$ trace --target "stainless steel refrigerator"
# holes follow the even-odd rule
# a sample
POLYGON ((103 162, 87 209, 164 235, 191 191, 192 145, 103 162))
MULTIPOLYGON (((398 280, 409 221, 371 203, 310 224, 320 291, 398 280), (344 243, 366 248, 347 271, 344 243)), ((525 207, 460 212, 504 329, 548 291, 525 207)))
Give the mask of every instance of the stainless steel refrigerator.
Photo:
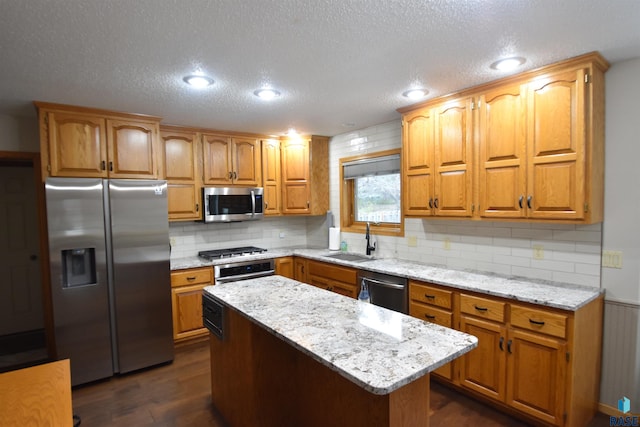
POLYGON ((57 357, 70 359, 72 384, 77 385, 173 360, 167 190, 166 181, 78 178, 48 178, 45 185, 49 239, 51 283, 57 357))

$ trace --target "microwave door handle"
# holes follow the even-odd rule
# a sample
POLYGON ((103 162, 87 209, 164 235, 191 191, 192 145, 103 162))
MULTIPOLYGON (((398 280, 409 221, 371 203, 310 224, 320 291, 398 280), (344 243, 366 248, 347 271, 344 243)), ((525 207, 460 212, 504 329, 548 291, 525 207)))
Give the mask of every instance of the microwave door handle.
POLYGON ((255 193, 253 190, 249 193, 251 193, 252 211, 251 217, 255 216, 256 210, 255 193))

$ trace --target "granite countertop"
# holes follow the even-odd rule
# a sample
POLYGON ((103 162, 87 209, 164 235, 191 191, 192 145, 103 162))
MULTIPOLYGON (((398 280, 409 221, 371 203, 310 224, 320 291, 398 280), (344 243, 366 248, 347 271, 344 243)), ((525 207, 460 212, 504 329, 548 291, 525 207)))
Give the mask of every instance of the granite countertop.
POLYGON ((206 287, 205 291, 227 306, 235 310, 253 322, 371 393, 382 395, 390 393, 460 356, 476 347, 478 342, 476 337, 367 303, 362 302, 279 276, 269 276, 261 278, 222 284, 206 287))
MULTIPOLYGON (((364 262, 356 262, 327 258, 327 256, 337 252, 324 249, 275 249, 258 255, 250 255, 234 258, 232 262, 251 260, 275 258, 294 255, 325 262, 329 262, 350 267, 388 274, 474 292, 571 311, 575 311, 600 296, 604 291, 598 288, 515 277, 508 277, 495 274, 450 269, 445 267, 395 259, 384 258, 380 259, 373 258, 364 262)), ((171 270, 230 263, 228 258, 223 260, 207 261, 196 256, 171 260, 171 270)))

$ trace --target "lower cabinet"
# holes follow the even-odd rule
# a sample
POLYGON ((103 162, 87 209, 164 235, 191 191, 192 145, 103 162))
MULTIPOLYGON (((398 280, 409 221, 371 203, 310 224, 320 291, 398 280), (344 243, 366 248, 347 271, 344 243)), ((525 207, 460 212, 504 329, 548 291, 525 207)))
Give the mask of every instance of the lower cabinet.
POLYGON ((275 266, 275 274, 289 278, 293 279, 295 278, 294 259, 292 256, 277 258, 274 260, 275 266))
POLYGON ((208 330, 204 327, 202 319, 202 296, 203 288, 207 286, 213 285, 213 274, 212 267, 204 267, 189 269, 171 271, 173 332, 174 343, 181 343, 186 341, 204 338, 208 337, 208 330))
POLYGON ((334 264, 321 262, 312 260, 307 260, 306 265, 307 269, 306 282, 317 287, 332 291, 353 298, 357 298, 359 288, 357 285, 357 270, 352 268, 340 266, 334 264))
POLYGON ((597 411, 599 392, 603 314, 603 298, 599 297, 575 311, 567 311, 495 297, 464 292, 451 288, 410 280, 410 315, 445 326, 450 318, 452 327, 478 337, 478 347, 451 363, 448 371, 434 370, 434 378, 445 381, 478 397, 486 398, 500 408, 514 410, 536 421, 550 425, 575 427, 587 425, 597 411))

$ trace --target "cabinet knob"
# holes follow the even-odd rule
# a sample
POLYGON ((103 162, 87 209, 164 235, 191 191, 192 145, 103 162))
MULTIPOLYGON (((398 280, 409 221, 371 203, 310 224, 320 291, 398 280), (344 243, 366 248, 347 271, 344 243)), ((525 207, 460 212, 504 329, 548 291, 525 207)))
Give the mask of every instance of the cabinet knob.
POLYGON ((432 209, 433 209, 433 200, 434 199, 430 198, 428 204, 429 208, 432 209))
POLYGON ((499 347, 501 351, 504 351, 503 345, 504 341, 504 337, 500 337, 499 343, 499 347))
POLYGON ((476 305, 474 305, 474 308, 478 311, 484 312, 488 311, 488 308, 484 307, 480 307, 476 305))
POLYGON ((310 208, 310 201, 307 201, 307 208, 310 208))
POLYGON ((529 322, 532 324, 540 326, 544 326, 545 324, 545 322, 543 321, 536 321, 532 319, 529 319, 529 322))
POLYGON ((510 354, 512 354, 511 346, 512 342, 511 338, 509 341, 508 339, 507 345, 507 349, 510 354))
POLYGON ((527 198, 527 206, 530 210, 532 207, 531 203, 532 201, 532 197, 530 194, 527 198))
POLYGON ((101 162, 101 170, 104 170, 102 171, 106 170, 106 163, 103 159, 101 162))
POLYGON ((113 171, 113 161, 110 161, 109 164, 109 171, 113 171))
POLYGON ((196 206, 196 212, 199 212, 199 204, 196 204, 195 208, 196 206))
POLYGON ((523 204, 524 196, 522 195, 521 194, 518 200, 518 204, 520 209, 522 209, 523 208, 523 204))
POLYGON ((434 200, 434 205, 437 210, 439 207, 438 205, 439 201, 438 203, 438 199, 437 196, 434 200))

